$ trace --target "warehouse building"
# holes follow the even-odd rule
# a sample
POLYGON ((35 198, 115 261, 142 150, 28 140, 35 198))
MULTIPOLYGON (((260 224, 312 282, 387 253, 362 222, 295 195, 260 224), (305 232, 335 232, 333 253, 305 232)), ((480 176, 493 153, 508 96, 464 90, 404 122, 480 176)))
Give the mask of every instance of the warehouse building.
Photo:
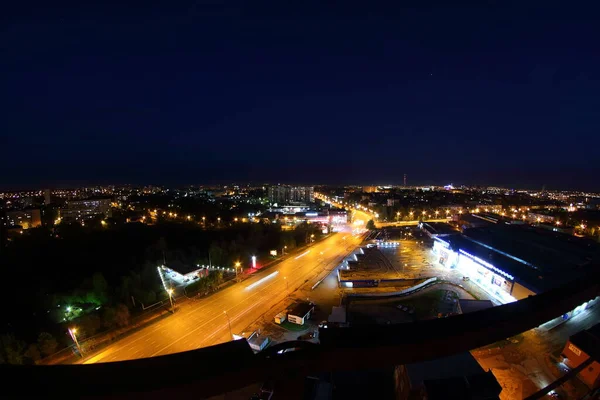
POLYGON ((449 268, 458 269, 464 276, 477 284, 502 303, 514 301, 549 290, 584 274, 586 270, 594 265, 600 265, 600 246, 592 241, 524 225, 493 225, 489 226, 467 229, 462 234, 434 237, 433 251, 441 264, 449 268))

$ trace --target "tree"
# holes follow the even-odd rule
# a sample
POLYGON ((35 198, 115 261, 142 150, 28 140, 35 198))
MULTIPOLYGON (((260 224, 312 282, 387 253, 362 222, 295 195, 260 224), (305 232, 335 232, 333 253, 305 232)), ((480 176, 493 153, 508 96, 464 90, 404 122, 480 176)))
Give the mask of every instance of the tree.
POLYGON ((104 309, 102 318, 103 322, 103 326, 109 329, 113 328, 115 326, 116 322, 116 311, 114 308, 110 307, 105 307, 104 309))
POLYGON ((376 229, 374 221, 372 219, 368 221, 366 225, 366 229, 372 230, 376 229))
POLYGON ((101 302, 105 302, 108 285, 102 273, 96 272, 92 278, 92 284, 94 293, 101 302))
POLYGON ((25 343, 21 341, 16 339, 12 334, 8 334, 0 336, 0 364, 23 364, 23 351, 25 347, 25 343))
POLYGON ((119 304, 116 309, 115 316, 115 322, 117 326, 122 327, 129 325, 130 320, 130 316, 129 309, 123 304, 119 304))
POLYGON ((34 364, 35 363, 41 359, 41 355, 38 347, 35 343, 31 343, 24 354, 24 356, 31 360, 34 364))
POLYGON ((102 325, 102 320, 98 315, 94 314, 90 314, 79 318, 78 323, 81 328, 82 333, 81 337, 88 337, 93 335, 101 329, 102 325))
POLYGON ((46 332, 42 332, 38 337, 38 346, 41 353, 46 356, 53 354, 58 346, 58 344, 56 340, 51 334, 46 332))

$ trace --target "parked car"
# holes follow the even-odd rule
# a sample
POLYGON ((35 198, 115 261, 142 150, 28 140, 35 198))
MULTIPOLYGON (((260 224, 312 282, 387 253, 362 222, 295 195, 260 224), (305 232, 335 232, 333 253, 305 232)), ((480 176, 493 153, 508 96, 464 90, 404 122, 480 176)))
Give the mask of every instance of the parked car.
POLYGON ((299 336, 298 339, 299 340, 307 340, 312 339, 316 337, 316 333, 313 331, 311 331, 299 336))

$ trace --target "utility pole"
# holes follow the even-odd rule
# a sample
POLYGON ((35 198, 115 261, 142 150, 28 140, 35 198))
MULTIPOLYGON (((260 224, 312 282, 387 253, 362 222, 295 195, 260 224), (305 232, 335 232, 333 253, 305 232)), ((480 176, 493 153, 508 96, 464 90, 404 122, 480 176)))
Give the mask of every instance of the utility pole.
POLYGON ((224 311, 224 313, 228 321, 228 323, 230 334, 232 340, 234 339, 233 336, 232 332, 231 323, 230 319, 226 311, 224 311))
POLYGON ((76 346, 79 352, 81 357, 83 357, 83 352, 77 339, 76 335, 77 329, 75 328, 69 328, 68 331, 76 346))

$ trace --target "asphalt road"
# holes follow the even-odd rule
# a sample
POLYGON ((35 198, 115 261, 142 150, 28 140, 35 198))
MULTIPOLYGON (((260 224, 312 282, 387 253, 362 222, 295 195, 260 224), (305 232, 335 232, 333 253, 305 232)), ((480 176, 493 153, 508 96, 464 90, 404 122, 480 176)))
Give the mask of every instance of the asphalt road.
POLYGON ((291 292, 299 288, 310 288, 330 270, 336 267, 346 255, 360 244, 361 238, 348 233, 340 232, 283 261, 274 267, 258 272, 249 278, 226 288, 208 297, 195 301, 187 301, 178 306, 175 314, 169 316, 120 340, 97 354, 85 360, 84 363, 109 362, 150 357, 186 351, 217 344, 231 340, 227 315, 231 323, 232 333, 239 333, 284 299, 291 292))

